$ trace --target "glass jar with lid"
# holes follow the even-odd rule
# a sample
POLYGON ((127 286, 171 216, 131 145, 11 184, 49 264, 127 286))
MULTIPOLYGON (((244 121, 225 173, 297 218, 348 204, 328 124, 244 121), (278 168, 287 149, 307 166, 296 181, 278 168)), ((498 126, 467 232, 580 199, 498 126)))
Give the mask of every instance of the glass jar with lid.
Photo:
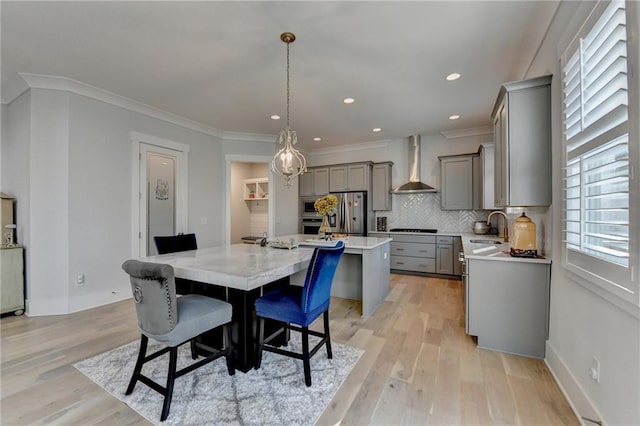
POLYGON ((516 219, 513 225, 513 233, 512 248, 516 250, 530 250, 534 251, 537 250, 536 237, 536 226, 528 216, 523 212, 521 216, 516 219))

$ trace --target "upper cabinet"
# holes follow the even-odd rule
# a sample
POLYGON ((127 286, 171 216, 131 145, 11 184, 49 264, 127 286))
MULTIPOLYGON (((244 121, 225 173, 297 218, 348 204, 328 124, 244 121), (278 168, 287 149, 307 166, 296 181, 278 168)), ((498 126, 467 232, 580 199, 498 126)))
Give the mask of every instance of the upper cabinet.
POLYGON ((494 183, 494 143, 482 143, 479 148, 479 155, 478 159, 479 167, 478 203, 480 209, 491 210, 495 210, 494 183))
POLYGON ((308 167, 306 172, 299 177, 299 196, 322 196, 329 193, 329 167, 308 167))
POLYGON ((503 84, 492 113, 495 144, 494 160, 495 196, 495 207, 513 206, 547 206, 551 204, 551 121, 550 88, 552 75, 527 80, 503 84))
POLYGON ((372 193, 371 195, 372 211, 387 211, 392 209, 391 189, 392 179, 392 170, 393 162, 373 163, 372 170, 372 193))
POLYGON ((268 199, 268 179, 267 177, 262 178, 244 179, 244 200, 263 200, 268 199))
POLYGON ((367 162, 365 163, 356 163, 332 166, 329 169, 329 188, 330 192, 359 191, 370 191, 371 162, 367 162))
POLYGON ((479 154, 470 154, 443 156, 438 157, 440 161, 441 173, 441 208, 444 210, 465 210, 477 208, 477 201, 475 204, 474 190, 476 179, 474 179, 474 160, 479 154))

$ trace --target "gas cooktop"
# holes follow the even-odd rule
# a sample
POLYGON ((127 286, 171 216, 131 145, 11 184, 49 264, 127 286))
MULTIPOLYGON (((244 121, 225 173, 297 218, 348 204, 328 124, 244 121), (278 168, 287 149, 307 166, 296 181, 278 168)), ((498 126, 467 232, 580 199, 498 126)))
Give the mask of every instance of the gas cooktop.
POLYGON ((418 233, 437 233, 437 229, 429 229, 409 228, 394 228, 389 231, 390 232, 397 232, 418 233))

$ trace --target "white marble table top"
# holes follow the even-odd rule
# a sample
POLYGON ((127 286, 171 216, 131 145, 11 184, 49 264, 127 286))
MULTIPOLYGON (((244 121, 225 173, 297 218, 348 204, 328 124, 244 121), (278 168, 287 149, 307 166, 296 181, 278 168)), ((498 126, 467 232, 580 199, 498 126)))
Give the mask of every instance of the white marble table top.
POLYGON ((313 253, 313 247, 299 247, 291 250, 262 247, 258 245, 238 244, 229 245, 147 257, 140 260, 151 262, 168 264, 173 266, 176 277, 248 291, 306 269, 313 253))
MULTIPOLYGON (((173 265, 175 277, 201 282, 219 285, 248 291, 306 269, 313 253, 314 246, 327 245, 322 241, 313 241, 314 235, 295 234, 273 238, 268 241, 280 240, 287 241, 294 239, 300 246, 293 249, 279 249, 251 244, 235 244, 147 257, 140 260, 151 262, 173 265)), ((344 239, 346 249, 369 250, 390 241, 390 238, 365 237, 350 236, 344 239)))

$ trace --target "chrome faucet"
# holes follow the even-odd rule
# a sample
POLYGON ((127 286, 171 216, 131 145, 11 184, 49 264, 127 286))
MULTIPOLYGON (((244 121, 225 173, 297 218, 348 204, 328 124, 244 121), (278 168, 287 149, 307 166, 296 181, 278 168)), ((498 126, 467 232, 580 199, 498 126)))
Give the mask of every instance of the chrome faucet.
POLYGON ((491 220, 492 215, 496 214, 500 214, 505 217, 504 218, 504 222, 503 233, 504 242, 509 242, 509 234, 508 219, 505 213, 501 211, 494 211, 489 214, 489 215, 487 219, 487 224, 491 226, 490 218, 491 220))

